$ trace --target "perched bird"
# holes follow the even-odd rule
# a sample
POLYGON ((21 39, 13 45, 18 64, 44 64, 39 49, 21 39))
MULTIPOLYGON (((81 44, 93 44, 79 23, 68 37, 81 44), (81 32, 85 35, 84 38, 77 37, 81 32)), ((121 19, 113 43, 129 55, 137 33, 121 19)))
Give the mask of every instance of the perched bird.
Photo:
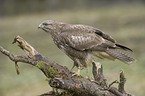
POLYGON ((87 68, 87 65, 92 63, 93 61, 93 59, 91 58, 97 57, 102 59, 106 59, 113 60, 117 59, 126 63, 131 63, 135 61, 135 59, 122 52, 121 50, 129 51, 133 51, 131 49, 123 45, 116 43, 116 41, 110 36, 106 34, 102 31, 96 28, 90 26, 84 25, 77 25, 69 24, 61 22, 51 20, 48 20, 44 21, 37 27, 40 28, 46 32, 50 33, 51 36, 55 44, 69 56, 74 62, 74 66, 78 67, 79 69, 82 68, 87 68))

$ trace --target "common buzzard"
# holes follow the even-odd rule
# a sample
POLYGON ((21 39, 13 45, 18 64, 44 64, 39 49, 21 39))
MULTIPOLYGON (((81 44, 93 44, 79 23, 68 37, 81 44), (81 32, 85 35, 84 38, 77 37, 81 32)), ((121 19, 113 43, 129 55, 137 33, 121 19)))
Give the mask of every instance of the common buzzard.
POLYGON ((50 33, 53 40, 55 44, 69 56, 74 62, 74 66, 76 66, 79 68, 86 68, 88 64, 92 63, 93 59, 91 58, 97 57, 102 59, 106 59, 113 60, 117 59, 126 63, 131 63, 135 61, 135 59, 122 52, 121 50, 129 51, 133 51, 131 49, 123 45, 116 43, 116 41, 110 36, 106 34, 102 31, 96 28, 90 26, 84 25, 77 25, 69 24, 61 22, 51 20, 48 20, 44 21, 37 27, 42 29, 46 32, 50 33))

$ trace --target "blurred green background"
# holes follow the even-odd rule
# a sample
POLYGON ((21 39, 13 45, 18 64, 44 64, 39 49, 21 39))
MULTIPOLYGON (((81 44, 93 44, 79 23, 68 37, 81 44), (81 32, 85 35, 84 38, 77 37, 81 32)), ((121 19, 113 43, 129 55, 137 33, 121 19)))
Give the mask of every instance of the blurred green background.
MULTIPOLYGON (((117 60, 115 62, 106 60, 104 61, 97 59, 103 65, 104 71, 104 75, 109 82, 115 80, 119 80, 119 72, 123 69, 125 73, 127 79, 125 87, 127 91, 138 96, 145 96, 145 34, 145 0, 0 0, 0 45, 14 54, 21 55, 25 55, 25 53, 17 47, 17 44, 11 44, 15 36, 19 35, 22 37, 38 51, 52 60, 62 65, 69 67, 73 65, 73 61, 69 58, 55 46, 49 34, 37 29, 37 26, 43 21, 49 19, 55 20, 68 23, 77 24, 83 24, 93 26, 98 28, 110 35, 120 43, 128 46, 135 51, 129 54, 133 56, 138 60, 136 62, 130 65, 127 65, 117 60)), ((18 63, 20 68, 20 75, 17 75, 15 69, 14 62, 10 61, 6 56, 0 53, 0 96, 35 96, 47 92, 52 89, 49 86, 47 81, 45 80, 46 78, 40 70, 30 65, 22 63, 18 63)), ((90 75, 92 75, 90 65, 89 70, 90 75)), ((117 87, 117 84, 113 85, 117 87)), ((84 75, 82 70, 82 75, 84 75)))

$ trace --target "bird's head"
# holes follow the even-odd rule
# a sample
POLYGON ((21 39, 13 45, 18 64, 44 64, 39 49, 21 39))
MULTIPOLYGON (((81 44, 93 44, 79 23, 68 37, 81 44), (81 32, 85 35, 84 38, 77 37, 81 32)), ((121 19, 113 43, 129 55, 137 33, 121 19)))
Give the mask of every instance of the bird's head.
POLYGON ((44 21, 41 23, 40 24, 38 27, 39 28, 45 30, 43 31, 49 32, 53 30, 55 30, 60 27, 61 23, 62 22, 58 22, 53 20, 48 20, 44 21))

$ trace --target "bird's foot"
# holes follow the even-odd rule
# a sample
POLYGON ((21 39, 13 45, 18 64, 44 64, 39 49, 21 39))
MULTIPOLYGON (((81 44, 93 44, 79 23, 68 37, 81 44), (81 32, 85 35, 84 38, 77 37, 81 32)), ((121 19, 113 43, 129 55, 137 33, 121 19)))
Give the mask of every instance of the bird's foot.
POLYGON ((75 73, 71 75, 73 76, 78 75, 80 75, 80 70, 79 67, 77 72, 72 72, 75 73))
POLYGON ((72 76, 80 75, 81 74, 77 72, 73 72, 72 76))

